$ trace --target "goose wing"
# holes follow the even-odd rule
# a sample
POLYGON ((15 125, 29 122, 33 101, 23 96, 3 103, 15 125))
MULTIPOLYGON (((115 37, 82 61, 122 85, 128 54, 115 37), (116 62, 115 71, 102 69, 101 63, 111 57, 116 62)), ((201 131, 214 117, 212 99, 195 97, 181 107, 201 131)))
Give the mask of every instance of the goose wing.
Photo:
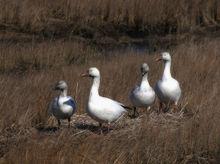
POLYGON ((63 103, 64 104, 71 106, 73 109, 74 110, 76 110, 76 103, 74 99, 70 96, 68 96, 68 100, 63 103))
POLYGON ((51 115, 52 115, 54 110, 58 108, 59 108, 58 99, 58 97, 57 97, 53 99, 49 105, 48 114, 51 115))

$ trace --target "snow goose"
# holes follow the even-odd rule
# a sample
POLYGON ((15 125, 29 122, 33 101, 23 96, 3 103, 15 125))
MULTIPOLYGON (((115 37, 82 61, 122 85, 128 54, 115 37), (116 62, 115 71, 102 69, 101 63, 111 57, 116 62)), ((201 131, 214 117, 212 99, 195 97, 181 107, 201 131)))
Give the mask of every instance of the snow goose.
POLYGON ((143 63, 141 67, 141 71, 142 79, 141 83, 132 90, 130 95, 130 99, 133 105, 134 112, 133 115, 134 118, 137 112, 137 114, 139 113, 135 110, 139 107, 145 107, 149 109, 150 109, 150 104, 151 106, 154 102, 155 98, 155 93, 153 89, 150 85, 148 81, 148 77, 149 67, 146 63, 143 63))
POLYGON ((168 52, 164 52, 160 55, 162 56, 155 61, 163 61, 165 65, 163 75, 161 79, 157 82, 155 87, 155 91, 160 101, 159 112, 162 108, 163 104, 167 105, 166 106, 166 108, 169 104, 170 103, 175 105, 175 109, 176 108, 181 95, 181 91, 180 86, 178 81, 171 76, 170 67, 171 69, 171 57, 169 53, 168 52))
POLYGON ((87 73, 80 75, 83 77, 90 77, 93 79, 93 83, 91 88, 88 102, 87 106, 86 111, 90 117, 99 122, 101 132, 102 134, 102 123, 108 123, 108 130, 109 132, 109 127, 111 122, 113 122, 117 120, 122 116, 124 112, 126 112, 125 108, 127 108, 124 105, 118 102, 108 98, 100 96, 99 94, 100 78, 100 73, 98 69, 94 67, 91 67, 87 72, 87 73))
POLYGON ((76 109, 76 104, 73 98, 69 96, 67 96, 67 85, 65 81, 59 81, 56 85, 54 89, 54 90, 58 90, 60 91, 60 95, 59 96, 54 98, 51 103, 50 105, 49 112, 56 118, 58 122, 58 126, 60 126, 61 122, 59 121, 62 119, 68 119, 68 127, 70 127, 70 122, 71 116, 75 113, 76 109))

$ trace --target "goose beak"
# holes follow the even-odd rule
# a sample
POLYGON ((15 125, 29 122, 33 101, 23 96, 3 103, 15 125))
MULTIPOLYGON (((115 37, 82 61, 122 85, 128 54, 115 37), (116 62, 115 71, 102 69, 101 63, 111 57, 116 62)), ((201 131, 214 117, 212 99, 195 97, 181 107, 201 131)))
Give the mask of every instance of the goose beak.
POLYGON ((59 90, 60 89, 57 85, 53 87, 53 90, 59 90))
POLYGON ((81 74, 81 77, 89 77, 89 74, 88 73, 85 73, 81 74))
POLYGON ((159 56, 156 60, 156 62, 161 61, 163 59, 160 57, 159 56))

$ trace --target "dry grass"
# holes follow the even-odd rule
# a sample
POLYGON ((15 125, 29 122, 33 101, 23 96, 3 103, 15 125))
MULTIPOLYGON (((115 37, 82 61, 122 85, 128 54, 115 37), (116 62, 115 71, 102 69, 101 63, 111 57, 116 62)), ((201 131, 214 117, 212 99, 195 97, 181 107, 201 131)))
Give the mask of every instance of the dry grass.
POLYGON ((218 0, 208 0, 204 1, 198 0, 189 1, 181 0, 114 0, 96 0, 96 2, 89 0, 62 0, 64 1, 56 0, 52 1, 48 0, 20 0, 16 1, 10 0, 0 0, 0 27, 4 29, 12 29, 12 30, 43 34, 44 36, 77 34, 90 38, 99 37, 96 35, 110 35, 111 37, 120 33, 124 33, 133 36, 152 33, 164 34, 178 32, 190 31, 200 26, 219 25, 220 15, 220 4, 218 0))
MULTIPOLYGON (((72 119, 72 126, 69 130, 64 124, 60 131, 53 128, 57 123, 47 115, 48 103, 55 94, 50 88, 55 82, 63 78, 69 85, 69 93, 77 99, 78 113, 83 115, 91 83, 88 79, 81 79, 78 75, 86 70, 91 66, 97 66, 101 71, 102 78, 100 93, 129 105, 128 94, 139 78, 139 67, 142 62, 147 62, 150 67, 150 82, 153 86, 161 75, 162 65, 154 62, 155 55, 142 52, 129 51, 123 52, 100 53, 92 48, 79 43, 72 42, 56 41, 38 43, 8 44, 1 45, 0 50, 1 63, 0 67, 2 71, 0 75, 0 154, 2 163, 218 163, 220 154, 220 106, 219 99, 220 93, 219 86, 220 76, 219 63, 220 40, 216 39, 215 41, 206 40, 199 44, 189 43, 182 44, 171 50, 173 57, 173 75, 180 81, 183 92, 180 106, 186 112, 182 118, 167 115, 151 113, 143 113, 141 118, 133 119, 125 118, 115 125, 115 130, 105 135, 98 135, 92 121, 88 120, 86 125, 82 125, 81 115, 72 119), (16 71, 19 66, 23 68, 16 71), (72 60, 69 64, 69 56, 72 60)), ((157 109, 156 104, 153 109, 157 109)))
POLYGON ((29 70, 38 70, 51 69, 59 67, 66 66, 73 64, 77 65, 86 63, 90 58, 94 57, 96 51, 95 48, 91 48, 82 43, 80 43, 58 40, 60 41, 45 41, 38 43, 34 41, 31 43, 18 42, 17 44, 12 44, 11 42, 0 45, 1 52, 0 59, 1 60, 0 67, 0 72, 11 73, 9 72, 18 73, 23 73, 29 70))

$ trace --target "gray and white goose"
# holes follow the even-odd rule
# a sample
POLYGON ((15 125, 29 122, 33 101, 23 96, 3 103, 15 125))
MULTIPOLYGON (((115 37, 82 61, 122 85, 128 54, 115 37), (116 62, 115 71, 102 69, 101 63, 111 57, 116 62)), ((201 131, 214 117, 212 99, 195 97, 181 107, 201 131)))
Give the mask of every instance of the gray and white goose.
POLYGON ((49 109, 50 114, 51 114, 56 118, 58 122, 58 126, 60 126, 61 123, 60 120, 67 119, 68 121, 68 125, 70 128, 70 123, 71 117, 76 111, 76 103, 72 97, 71 96, 67 96, 67 91, 68 87, 65 81, 60 81, 55 85, 54 90, 58 90, 60 91, 60 95, 54 98, 51 103, 49 109))
POLYGON ((137 114, 139 113, 135 110, 138 108, 146 108, 150 109, 150 106, 154 103, 155 99, 155 93, 153 89, 150 85, 148 81, 148 76, 149 68, 148 64, 144 63, 141 66, 141 74, 142 78, 141 83, 132 90, 129 97, 131 102, 132 102, 134 111, 133 116, 134 117, 135 117, 137 112, 137 114))

